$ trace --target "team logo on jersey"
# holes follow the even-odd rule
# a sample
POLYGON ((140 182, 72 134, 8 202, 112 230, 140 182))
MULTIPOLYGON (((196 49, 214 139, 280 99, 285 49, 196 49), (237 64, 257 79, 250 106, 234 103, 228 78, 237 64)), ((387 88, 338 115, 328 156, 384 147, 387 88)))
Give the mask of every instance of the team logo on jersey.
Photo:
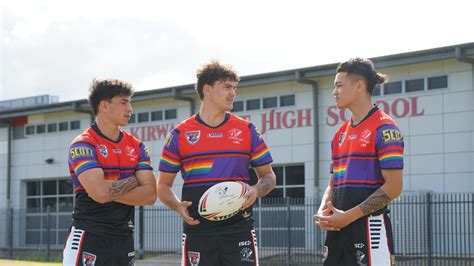
POLYGON ((241 130, 237 128, 235 128, 231 129, 228 133, 229 133, 229 139, 237 141, 242 141, 243 139, 242 135, 242 131, 241 130))
POLYGON ((342 145, 345 139, 346 132, 341 132, 343 133, 340 133, 338 141, 339 145, 342 145))
POLYGON ((190 144, 195 144, 199 141, 200 137, 200 130, 195 130, 197 131, 191 131, 185 132, 185 136, 187 140, 190 144))
POLYGON ((246 247, 242 249, 240 253, 241 261, 254 262, 253 257, 253 251, 249 248, 246 247))
POLYGON ((106 146, 102 144, 99 144, 100 155, 101 154, 105 159, 108 155, 108 151, 106 146))
POLYGON ((96 255, 87 252, 83 252, 82 256, 83 260, 83 265, 86 266, 94 266, 96 261, 96 255))
POLYGON ((200 259, 200 252, 196 252, 188 251, 188 257, 189 261, 192 266, 196 266, 199 265, 200 259))

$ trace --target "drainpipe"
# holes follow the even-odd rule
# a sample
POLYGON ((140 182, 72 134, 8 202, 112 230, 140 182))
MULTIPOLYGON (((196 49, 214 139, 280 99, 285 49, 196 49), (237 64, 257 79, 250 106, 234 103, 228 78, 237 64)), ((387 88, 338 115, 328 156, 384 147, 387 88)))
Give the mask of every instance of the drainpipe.
POLYGON ((9 124, 8 125, 8 129, 7 138, 8 138, 7 145, 7 166, 6 164, 7 170, 7 206, 8 208, 12 208, 11 195, 11 172, 12 164, 11 166, 12 150, 11 146, 12 142, 12 122, 10 121, 5 123, 9 124))
POLYGON ((190 104, 190 116, 193 116, 195 113, 195 102, 193 97, 186 97, 179 94, 177 94, 177 89, 173 87, 172 92, 173 99, 178 100, 184 101, 188 101, 190 104))
POLYGON ((85 109, 81 108, 80 104, 76 102, 73 102, 73 111, 79 113, 85 113, 90 115, 90 124, 92 124, 95 120, 95 118, 93 114, 92 110, 88 109, 85 109))
POLYGON ((316 200, 319 196, 319 154, 320 150, 319 143, 319 119, 318 110, 319 104, 318 89, 318 85, 316 81, 305 78, 300 71, 295 71, 295 77, 298 82, 302 84, 312 85, 313 99, 313 111, 314 123, 313 127, 314 151, 314 186, 316 190, 316 200))
POLYGON ((467 57, 464 55, 461 47, 456 47, 455 50, 455 55, 457 60, 463 62, 467 63, 474 64, 474 59, 472 58, 467 57))

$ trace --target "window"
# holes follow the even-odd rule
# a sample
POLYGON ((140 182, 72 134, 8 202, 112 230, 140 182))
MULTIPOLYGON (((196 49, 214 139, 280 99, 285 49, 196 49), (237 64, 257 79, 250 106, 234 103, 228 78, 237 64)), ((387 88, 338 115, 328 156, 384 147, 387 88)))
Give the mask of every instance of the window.
POLYGON ((13 126, 12 131, 12 138, 15 139, 21 139, 25 138, 25 125, 15 125, 17 126, 13 126))
POLYGON ((57 130, 57 124, 55 123, 51 123, 53 124, 48 124, 48 132, 56 132, 57 130))
POLYGON ((400 81, 396 82, 390 82, 386 84, 385 83, 384 90, 384 95, 400 93, 402 92, 402 82, 400 81))
POLYGON ((176 119, 177 117, 177 109, 168 109, 170 110, 165 110, 165 119, 176 119))
POLYGON ((69 128, 69 123, 67 122, 60 122, 59 125, 59 131, 67 131, 69 128))
MULTIPOLYGON (((287 197, 294 198, 305 198, 305 184, 304 165, 291 165, 287 166, 273 166, 273 169, 276 176, 276 187, 265 197, 266 199, 277 198, 283 198, 287 197)), ((249 169, 249 173, 250 179, 249 184, 253 185, 257 183, 257 177, 253 169, 249 169)))
POLYGON ((25 133, 27 135, 33 135, 35 132, 35 126, 29 125, 31 126, 26 126, 25 133))
POLYGON ((130 118, 128 123, 135 123, 136 121, 136 115, 135 114, 131 114, 130 118))
POLYGON ((278 103, 277 105, 278 98, 276 97, 269 97, 267 98, 263 98, 263 108, 272 108, 277 107, 278 103))
POLYGON ((380 96, 381 94, 381 86, 382 85, 378 84, 376 85, 375 86, 373 90, 372 95, 373 96, 380 96))
POLYGON ((244 110, 244 102, 242 101, 237 101, 233 103, 233 108, 231 112, 239 112, 244 110))
POLYGON ((73 209, 74 199, 73 186, 70 179, 62 179, 58 180, 50 180, 30 181, 26 182, 26 219, 25 223, 26 241, 26 245, 42 245, 47 244, 48 216, 48 210, 50 214, 49 220, 50 236, 51 243, 57 245, 64 245, 70 224, 71 212, 73 209))
POLYGON ((294 106, 295 104, 295 95, 288 95, 284 96, 280 96, 280 105, 281 107, 286 106, 294 106))
POLYGON ((424 90, 424 79, 422 78, 420 79, 406 80, 405 83, 405 92, 422 91, 424 90))
POLYGON ((144 112, 142 113, 138 113, 138 121, 137 119, 138 123, 144 122, 148 122, 149 120, 149 114, 148 112, 144 112))
POLYGON ((36 128, 36 132, 37 134, 41 134, 46 132, 46 126, 44 125, 37 125, 36 128))
POLYGON ((428 78, 428 90, 444 88, 447 88, 447 76, 438 76, 436 77, 432 77, 428 78))
POLYGON ((153 111, 155 112, 151 112, 151 121, 158 121, 163 120, 163 111, 153 111))
POLYGON ((260 109, 260 99, 250 99, 252 100, 247 100, 246 103, 247 110, 256 110, 260 109))
POLYGON ((71 130, 75 130, 80 129, 80 121, 78 120, 74 121, 71 121, 70 124, 70 128, 71 130))

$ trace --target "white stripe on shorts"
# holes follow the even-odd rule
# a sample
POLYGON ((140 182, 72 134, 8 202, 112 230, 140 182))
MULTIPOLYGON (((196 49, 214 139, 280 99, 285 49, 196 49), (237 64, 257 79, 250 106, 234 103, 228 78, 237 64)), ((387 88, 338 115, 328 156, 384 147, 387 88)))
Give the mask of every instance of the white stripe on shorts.
POLYGON ((73 225, 70 232, 70 233, 67 239, 65 247, 63 253, 63 266, 73 266, 80 265, 79 260, 81 256, 82 244, 84 239, 85 233, 85 231, 80 229, 76 229, 73 225))
POLYGON ((391 265, 391 256, 390 251, 388 246, 388 242, 385 221, 384 216, 382 213, 381 215, 369 217, 367 220, 367 229, 369 249, 369 266, 372 265, 391 265))

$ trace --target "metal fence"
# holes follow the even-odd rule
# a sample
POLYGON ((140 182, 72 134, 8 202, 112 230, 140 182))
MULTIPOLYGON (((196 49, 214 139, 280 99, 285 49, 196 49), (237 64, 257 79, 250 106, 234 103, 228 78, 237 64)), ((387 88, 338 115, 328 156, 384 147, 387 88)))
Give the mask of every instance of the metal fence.
MULTIPOLYGON (((474 265, 474 194, 429 194, 403 195, 390 204, 390 213, 394 234, 396 265, 474 265)), ((319 206, 319 200, 309 199, 265 199, 258 201, 254 207, 254 217, 261 265, 322 265, 321 249, 324 244, 325 233, 314 224, 313 217, 319 206)), ((27 238, 32 230, 28 229, 28 214, 23 210, 0 210, 0 257, 22 257, 34 250, 37 256, 59 259, 62 246, 61 238, 64 230, 69 224, 59 225, 54 213, 42 217, 40 225, 40 237, 27 238)), ((152 259, 158 262, 179 262, 181 249, 182 220, 175 212, 163 207, 140 207, 136 213, 136 247, 140 258, 152 259)))

